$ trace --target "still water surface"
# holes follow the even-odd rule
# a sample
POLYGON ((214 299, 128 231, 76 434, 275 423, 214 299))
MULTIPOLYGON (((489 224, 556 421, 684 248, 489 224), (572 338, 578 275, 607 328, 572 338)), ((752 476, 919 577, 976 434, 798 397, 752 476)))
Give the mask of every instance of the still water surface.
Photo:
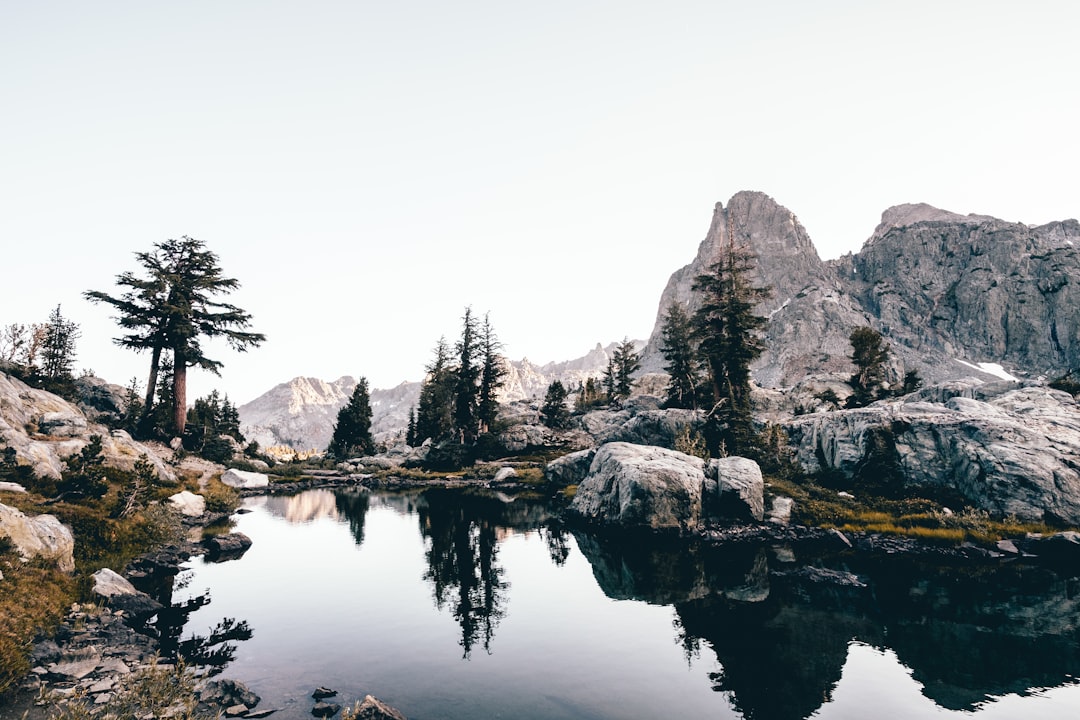
POLYGON ((251 638, 214 646, 230 677, 244 681, 264 699, 259 708, 281 708, 275 718, 309 718, 314 687, 333 687, 343 705, 372 693, 415 720, 495 718, 535 719, 730 718, 797 720, 804 718, 1077 718, 1080 709, 1080 570, 1017 565, 975 571, 827 555, 795 557, 788 547, 762 547, 716 550, 685 544, 646 547, 557 529, 542 504, 457 492, 432 490, 408 494, 311 491, 294 497, 251 498, 235 526, 255 544, 241 559, 214 564, 195 558, 180 577, 174 603, 209 594, 209 602, 190 613, 183 634, 205 636, 226 617, 247 622, 251 638), (851 570, 867 587, 845 588, 815 581, 802 570, 808 565, 851 570))

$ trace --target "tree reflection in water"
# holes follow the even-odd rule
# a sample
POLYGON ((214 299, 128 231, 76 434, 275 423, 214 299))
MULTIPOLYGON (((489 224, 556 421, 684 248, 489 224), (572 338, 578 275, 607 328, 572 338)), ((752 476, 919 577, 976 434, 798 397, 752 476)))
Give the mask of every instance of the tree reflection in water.
POLYGON ((355 492, 348 492, 340 491, 335 493, 334 499, 336 508, 340 515, 346 518, 351 532, 358 547, 364 542, 364 532, 366 515, 369 509, 370 501, 370 495, 367 491, 355 492))
POLYGON ((209 589, 182 602, 174 602, 173 593, 187 585, 183 574, 179 576, 169 576, 156 584, 156 598, 164 607, 159 613, 155 625, 159 640, 159 649, 162 657, 183 660, 209 677, 220 673, 235 658, 238 642, 250 639, 253 633, 247 621, 225 617, 205 635, 193 634, 190 638, 181 639, 190 615, 210 603, 209 589))
POLYGON ((421 531, 425 540, 428 569, 423 578, 432 583, 435 602, 440 609, 450 607, 453 616, 460 626, 463 657, 468 658, 474 646, 479 643, 489 654, 496 627, 506 615, 508 583, 504 580, 505 570, 498 562, 498 535, 496 522, 502 514, 503 504, 500 500, 481 495, 430 490, 423 495, 429 502, 419 504, 418 511, 421 531))

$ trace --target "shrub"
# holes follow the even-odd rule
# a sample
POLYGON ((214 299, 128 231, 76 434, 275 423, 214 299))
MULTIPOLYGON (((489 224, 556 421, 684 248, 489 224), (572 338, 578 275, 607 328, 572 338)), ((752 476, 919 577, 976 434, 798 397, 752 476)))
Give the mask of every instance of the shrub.
POLYGON ((212 479, 207 484, 202 493, 206 503, 206 511, 210 513, 231 513, 239 506, 240 496, 236 490, 216 479, 212 479))

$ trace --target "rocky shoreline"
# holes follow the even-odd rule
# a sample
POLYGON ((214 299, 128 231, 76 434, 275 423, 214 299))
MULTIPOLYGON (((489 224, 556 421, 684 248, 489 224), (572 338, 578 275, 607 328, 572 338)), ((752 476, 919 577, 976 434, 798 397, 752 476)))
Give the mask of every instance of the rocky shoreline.
MULTIPOLYGON (((179 673, 171 682, 183 683, 184 661, 177 653, 163 653, 163 632, 154 621, 163 613, 192 611, 204 602, 199 598, 171 607, 159 601, 161 587, 171 596, 172 580, 181 572, 183 563, 201 554, 216 562, 240 558, 253 543, 246 535, 234 532, 166 546, 137 557, 119 574, 105 568, 94 575, 94 593, 100 602, 73 604, 51 637, 39 637, 29 656, 31 669, 0 709, 1 720, 46 720, 72 703, 80 703, 91 711, 104 710, 130 682, 151 673, 179 673)), ((281 708, 260 708, 261 698, 239 681, 228 679, 209 679, 210 673, 193 690, 194 708, 174 708, 175 713, 165 717, 189 717, 183 713, 195 713, 197 717, 266 718, 281 708)), ((369 695, 351 709, 350 716, 372 720, 406 720, 404 715, 369 695)), ((341 706, 326 700, 337 693, 322 687, 314 690, 312 716, 329 718, 341 711, 341 706)), ((233 513, 218 513, 183 519, 187 531, 200 531, 227 520, 233 513)), ((292 489, 331 488, 354 484, 326 477, 322 483, 290 485, 292 489)), ((277 487, 268 492, 243 491, 242 495, 277 494, 286 488, 277 487)))

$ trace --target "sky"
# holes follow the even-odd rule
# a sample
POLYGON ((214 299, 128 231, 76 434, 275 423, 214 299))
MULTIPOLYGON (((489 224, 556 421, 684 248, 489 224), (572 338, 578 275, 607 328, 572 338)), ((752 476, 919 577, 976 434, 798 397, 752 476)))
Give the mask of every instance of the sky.
POLYGON ((0 2, 0 324, 44 322, 55 306, 81 327, 76 366, 122 385, 146 379, 150 358, 113 346, 119 332, 108 307, 83 300, 84 290, 116 291, 115 275, 139 269, 133 254, 183 234, 202 240, 241 287, 225 299, 249 311, 267 342, 246 354, 210 344, 208 355, 225 363, 220 378, 196 369, 189 375, 189 401, 216 388, 242 404, 294 376, 365 376, 376 389, 420 378, 440 335, 456 340, 465 306, 489 316, 508 357, 541 363, 579 357, 598 343, 649 336, 667 277, 694 258, 716 204, 743 190, 763 190, 798 216, 824 259, 859 250, 889 206, 912 201, 1034 225, 1080 215, 1079 3, 1068 0, 887 2, 489 0, 369 2, 363 0, 130 2, 0 2))

